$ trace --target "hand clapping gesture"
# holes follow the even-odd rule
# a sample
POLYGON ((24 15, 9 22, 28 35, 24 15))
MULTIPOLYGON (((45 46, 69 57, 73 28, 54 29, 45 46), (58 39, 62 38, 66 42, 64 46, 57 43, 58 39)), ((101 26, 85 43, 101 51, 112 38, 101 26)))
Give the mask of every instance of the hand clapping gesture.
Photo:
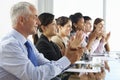
POLYGON ((75 36, 73 37, 75 38, 70 39, 69 43, 68 44, 67 48, 65 52, 66 57, 69 59, 72 64, 76 61, 79 60, 83 53, 83 49, 79 47, 79 44, 82 42, 83 38, 83 32, 81 31, 77 31, 75 36))

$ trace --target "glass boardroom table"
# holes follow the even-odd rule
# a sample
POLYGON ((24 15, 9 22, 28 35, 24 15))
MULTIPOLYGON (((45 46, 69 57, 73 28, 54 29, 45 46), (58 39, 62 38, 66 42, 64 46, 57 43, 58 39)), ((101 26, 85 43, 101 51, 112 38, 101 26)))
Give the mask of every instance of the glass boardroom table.
POLYGON ((111 52, 103 54, 98 54, 94 53, 96 54, 93 53, 92 55, 89 56, 92 58, 90 61, 82 61, 84 60, 80 61, 76 61, 75 64, 76 65, 90 65, 91 67, 92 68, 88 68, 84 67, 84 68, 79 67, 75 68, 77 67, 72 67, 66 70, 65 72, 69 72, 73 73, 71 72, 78 73, 89 73, 87 72, 91 73, 89 72, 93 73, 97 73, 102 71, 101 70, 100 68, 105 66, 104 65, 103 61, 108 61, 108 64, 110 68, 110 72, 106 71, 106 73, 105 80, 120 80, 120 51, 111 51, 111 52))

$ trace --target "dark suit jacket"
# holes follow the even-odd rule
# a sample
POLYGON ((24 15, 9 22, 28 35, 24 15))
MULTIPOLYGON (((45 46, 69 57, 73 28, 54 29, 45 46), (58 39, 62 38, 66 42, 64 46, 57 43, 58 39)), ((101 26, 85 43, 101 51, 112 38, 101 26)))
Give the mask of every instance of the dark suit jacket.
POLYGON ((41 36, 36 44, 36 47, 41 54, 42 52, 44 56, 49 60, 57 60, 61 58, 62 56, 61 52, 59 48, 56 44, 51 41, 49 41, 45 35, 41 34, 41 36))

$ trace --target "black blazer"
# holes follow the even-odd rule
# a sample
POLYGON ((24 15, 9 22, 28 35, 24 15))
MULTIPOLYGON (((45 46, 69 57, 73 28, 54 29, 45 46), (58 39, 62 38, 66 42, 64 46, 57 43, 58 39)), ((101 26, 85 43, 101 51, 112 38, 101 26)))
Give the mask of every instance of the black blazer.
POLYGON ((59 48, 56 44, 51 41, 49 41, 47 37, 44 35, 42 33, 39 39, 36 44, 36 47, 41 54, 42 52, 44 56, 49 60, 57 60, 61 58, 62 56, 61 52, 59 48))

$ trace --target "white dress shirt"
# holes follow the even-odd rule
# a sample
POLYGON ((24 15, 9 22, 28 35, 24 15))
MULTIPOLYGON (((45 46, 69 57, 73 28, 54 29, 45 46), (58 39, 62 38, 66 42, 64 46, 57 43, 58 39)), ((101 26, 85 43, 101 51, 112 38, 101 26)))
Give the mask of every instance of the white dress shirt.
POLYGON ((57 61, 50 61, 45 58, 44 57, 42 54, 38 52, 34 45, 29 41, 31 44, 32 48, 33 48, 38 61, 39 66, 35 67, 34 66, 32 63, 29 59, 27 55, 28 55, 27 50, 24 44, 27 40, 25 37, 15 30, 13 29, 10 33, 3 37, 0 41, 0 80, 49 80, 59 74, 66 68, 70 65, 70 62, 67 57, 63 56, 62 58, 57 61))

